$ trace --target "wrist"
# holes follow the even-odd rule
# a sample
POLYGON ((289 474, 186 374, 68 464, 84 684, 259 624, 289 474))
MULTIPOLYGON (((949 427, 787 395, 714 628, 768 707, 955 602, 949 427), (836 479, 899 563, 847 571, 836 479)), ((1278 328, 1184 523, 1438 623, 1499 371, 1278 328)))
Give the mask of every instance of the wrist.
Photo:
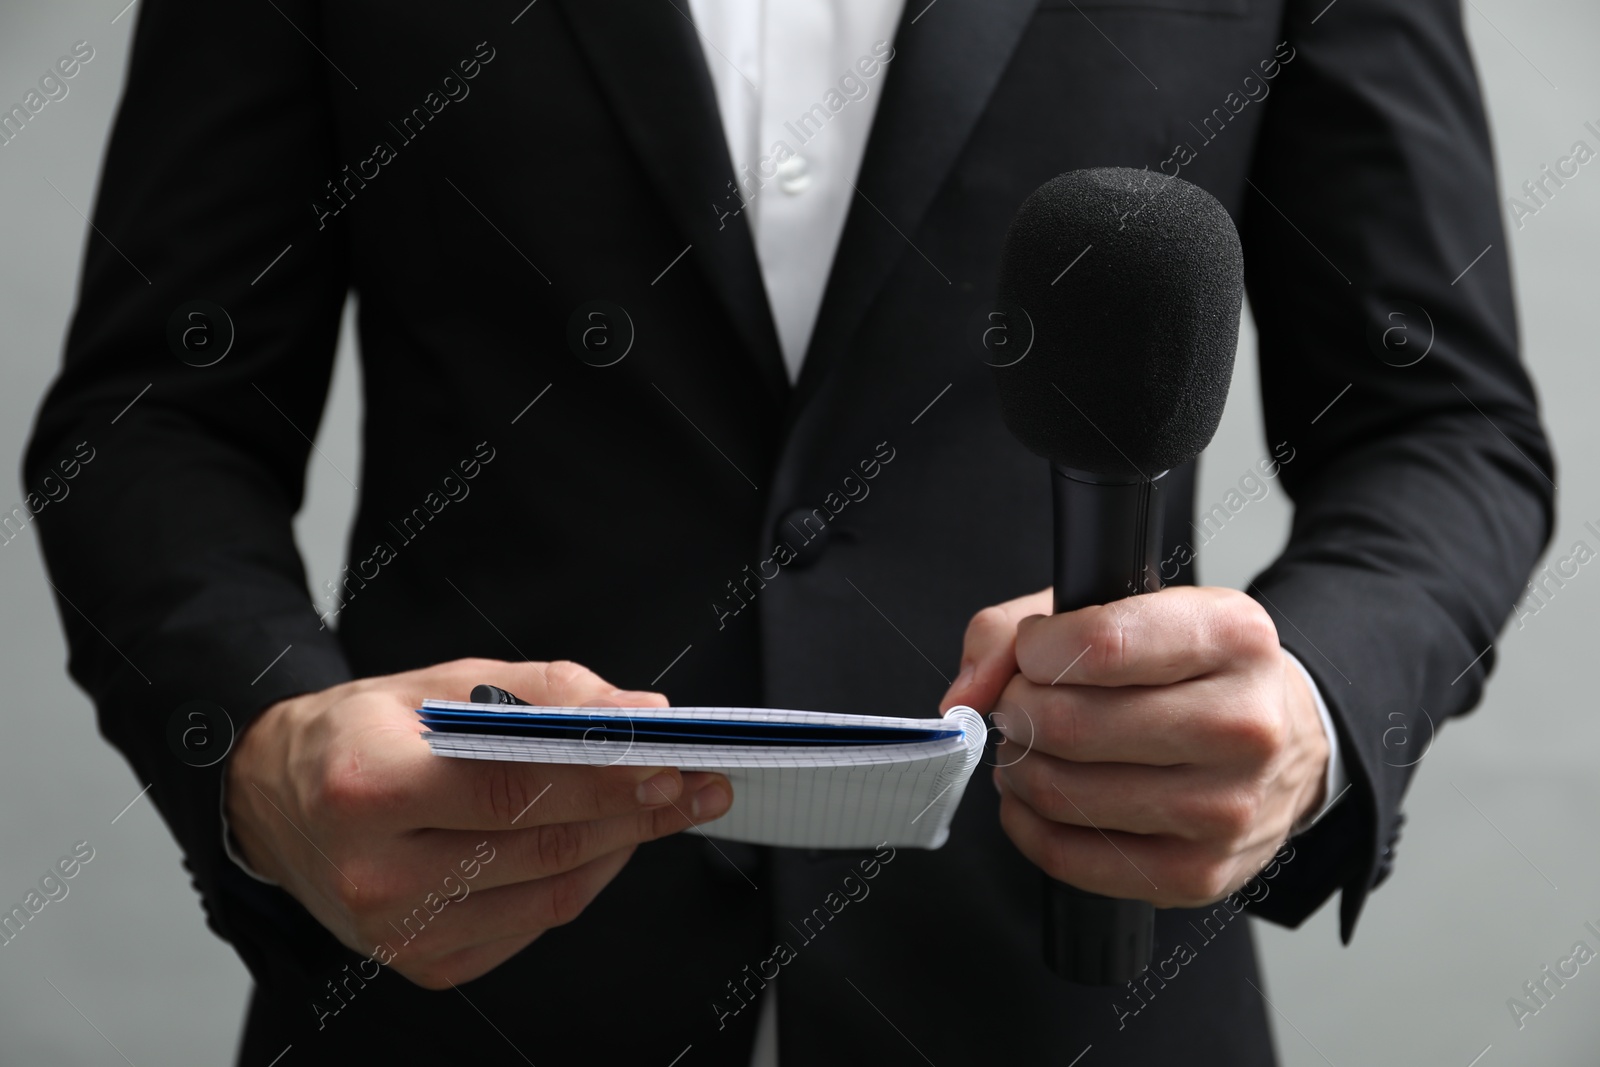
POLYGON ((1297 792, 1291 832, 1298 832, 1314 820, 1331 798, 1327 794, 1329 768, 1333 753, 1329 729, 1325 728, 1324 717, 1314 683, 1305 670, 1291 654, 1284 650, 1285 699, 1293 736, 1296 740, 1297 758, 1303 780, 1297 792))
POLYGON ((264 806, 259 788, 263 768, 269 765, 270 753, 277 748, 274 738, 280 733, 295 697, 271 705, 252 720, 240 735, 224 763, 222 794, 225 835, 224 846, 235 863, 258 880, 275 883, 280 880, 264 837, 258 827, 264 806))

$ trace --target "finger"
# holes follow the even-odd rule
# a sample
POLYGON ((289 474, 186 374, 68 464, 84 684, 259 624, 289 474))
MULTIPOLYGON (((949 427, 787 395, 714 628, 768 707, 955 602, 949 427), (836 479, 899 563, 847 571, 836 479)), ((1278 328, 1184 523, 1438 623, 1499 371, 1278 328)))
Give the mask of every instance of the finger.
POLYGON ((1017 670, 1015 643, 1018 621, 1030 615, 1050 611, 1052 590, 1047 589, 978 611, 970 622, 964 637, 961 670, 939 705, 941 714, 962 703, 986 714, 991 709, 1006 683, 1017 670))
POLYGON ((530 687, 530 695, 523 697, 530 704, 549 706, 666 706, 668 702, 662 694, 621 689, 582 665, 568 661, 555 661, 546 665, 539 676, 540 683, 530 687))
MULTIPOLYGON (((340 719, 336 750, 322 764, 320 777, 313 785, 312 805, 338 823, 410 829, 426 827, 487 830, 603 818, 671 804, 681 796, 681 776, 674 768, 564 765, 437 757, 420 738, 425 729, 414 712, 421 700, 407 698, 404 690, 415 685, 419 691, 481 678, 491 661, 459 661, 415 674, 432 676, 431 681, 402 676, 356 690, 346 701, 350 708, 340 719)), ((533 664, 504 665, 531 671, 533 664)))
POLYGON ((1108 686, 1163 685, 1228 669, 1253 666, 1279 653, 1277 630, 1265 610, 1242 592, 1218 588, 1177 587, 1058 615, 1020 620, 1014 653, 1020 672, 1035 683, 1108 686))
POLYGON ((1229 890, 1225 879, 1205 880, 1201 873, 1213 874, 1210 860, 1201 846, 1168 837, 1099 830, 1060 824, 1043 818, 1002 784, 1000 814, 1003 829, 1022 854, 1051 877, 1084 890, 1119 899, 1145 900, 1162 907, 1195 906, 1217 899, 1229 890))
POLYGON ((425 727, 392 692, 353 696, 334 750, 324 759, 308 805, 336 825, 385 827, 399 830, 423 828, 501 830, 559 822, 575 822, 633 813, 643 808, 664 807, 680 799, 682 775, 673 768, 630 766, 596 766, 442 757, 434 755, 419 735, 425 727))
POLYGON ((1019 675, 1008 685, 992 721, 1004 736, 1025 751, 1083 763, 1123 763, 1162 767, 1189 764, 1250 768, 1270 761, 1282 748, 1287 727, 1285 717, 1264 698, 1268 690, 1240 685, 1235 677, 1215 676, 1162 686, 1099 687, 1038 685, 1019 675))
POLYGON ((997 768, 994 773, 1000 784, 1041 817, 1052 822, 1098 830, 1143 834, 1164 834, 1197 842, 1244 842, 1255 829, 1256 806, 1248 789, 1208 769, 1190 767, 1158 768, 1116 763, 1083 764, 1060 760, 1035 752, 1027 759, 997 768))
POLYGON ((555 877, 477 892, 458 903, 444 904, 436 913, 425 907, 407 912, 397 911, 394 918, 377 925, 372 933, 393 953, 392 966, 411 980, 428 988, 444 988, 482 974, 546 931, 574 921, 625 865, 634 850, 629 848, 601 856, 580 867, 555 877))
POLYGON ((685 775, 685 798, 657 809, 585 822, 545 824, 524 829, 478 832, 429 829, 413 836, 398 864, 404 869, 420 872, 447 870, 463 856, 470 856, 482 842, 492 849, 493 860, 478 866, 476 879, 451 891, 464 894, 548 877, 578 868, 598 857, 675 833, 723 815, 732 804, 732 787, 722 775, 699 773, 685 775))

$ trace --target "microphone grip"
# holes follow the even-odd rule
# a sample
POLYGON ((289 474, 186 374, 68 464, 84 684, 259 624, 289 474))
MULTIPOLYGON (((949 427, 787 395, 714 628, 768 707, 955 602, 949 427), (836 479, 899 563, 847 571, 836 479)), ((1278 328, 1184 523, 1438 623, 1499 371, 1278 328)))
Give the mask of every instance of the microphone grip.
MULTIPOLYGON (((1160 478, 1112 483, 1088 473, 1052 466, 1054 524, 1054 610, 1059 613, 1159 589, 1163 503, 1160 478)), ((1115 985, 1131 980, 1150 965, 1154 936, 1154 907, 1147 902, 1120 900, 1084 891, 1044 876, 1043 948, 1046 964, 1062 979, 1085 985, 1115 985)))

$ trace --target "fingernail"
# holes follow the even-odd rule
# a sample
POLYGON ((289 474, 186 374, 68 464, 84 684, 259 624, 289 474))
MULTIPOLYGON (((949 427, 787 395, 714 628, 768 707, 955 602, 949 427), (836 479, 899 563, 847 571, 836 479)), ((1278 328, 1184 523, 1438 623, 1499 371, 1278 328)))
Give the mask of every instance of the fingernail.
POLYGON ((716 818, 728 810, 731 804, 731 795, 728 789, 719 783, 706 786, 695 794, 691 801, 691 816, 697 820, 716 818))
POLYGON ((975 665, 970 661, 964 663, 958 675, 953 684, 953 688, 957 690, 963 689, 972 683, 975 676, 975 665))
POLYGON ((661 772, 639 784, 636 794, 639 804, 647 806, 658 806, 673 801, 681 792, 681 778, 672 772, 661 772))

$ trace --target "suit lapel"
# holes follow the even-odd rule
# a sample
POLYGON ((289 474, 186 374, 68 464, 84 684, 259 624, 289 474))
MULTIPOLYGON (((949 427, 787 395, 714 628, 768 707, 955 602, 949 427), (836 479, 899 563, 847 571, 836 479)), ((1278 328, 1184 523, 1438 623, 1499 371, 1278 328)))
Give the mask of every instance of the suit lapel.
POLYGON ((1038 0, 907 0, 895 41, 895 51, 846 224, 797 387, 794 411, 808 400, 850 345, 852 336, 896 263, 905 255, 918 256, 911 244, 932 200, 984 110, 1038 0))
POLYGON ((761 377, 776 396, 782 397, 790 388, 745 214, 722 217, 714 205, 726 203, 733 170, 699 39, 681 0, 562 0, 565 15, 614 112, 652 181, 661 190, 671 216, 691 246, 685 259, 701 269, 731 318, 739 336, 756 361, 761 377))

